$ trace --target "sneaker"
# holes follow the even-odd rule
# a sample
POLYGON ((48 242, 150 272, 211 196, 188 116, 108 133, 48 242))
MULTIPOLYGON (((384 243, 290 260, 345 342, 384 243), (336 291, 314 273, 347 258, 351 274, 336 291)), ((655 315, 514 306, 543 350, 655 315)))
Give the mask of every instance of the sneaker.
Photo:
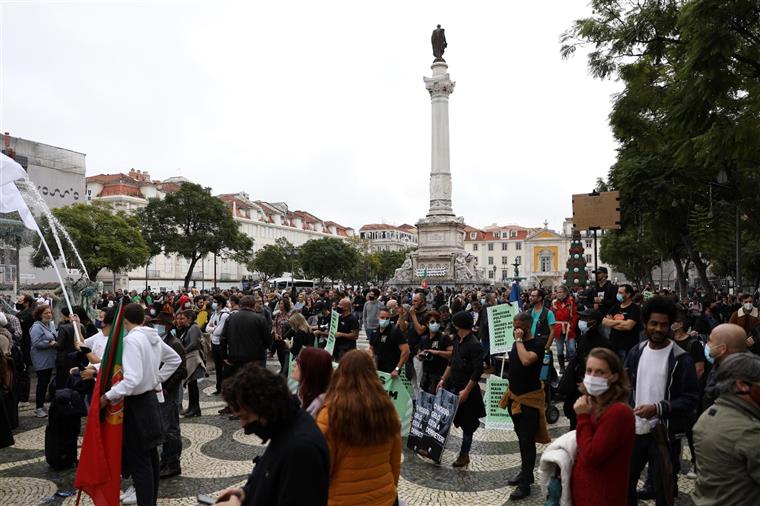
POLYGON ((137 500, 136 493, 134 487, 129 487, 131 488, 126 491, 128 492, 132 492, 128 494, 126 492, 124 496, 121 500, 123 505, 132 505, 137 504, 137 500))
POLYGON ((38 408, 34 410, 35 417, 40 418, 44 418, 48 416, 44 409, 42 408, 38 408))
POLYGON ((120 498, 122 502, 126 496, 127 497, 135 494, 135 491, 134 486, 130 486, 128 489, 121 493, 120 498))

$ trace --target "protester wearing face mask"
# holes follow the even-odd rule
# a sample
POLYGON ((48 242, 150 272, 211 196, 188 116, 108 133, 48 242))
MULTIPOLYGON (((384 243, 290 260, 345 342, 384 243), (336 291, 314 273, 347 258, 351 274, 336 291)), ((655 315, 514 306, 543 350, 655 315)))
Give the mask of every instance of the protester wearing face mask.
POLYGON ((584 377, 586 366, 586 361, 592 349, 599 348, 614 350, 610 341, 599 332, 599 324, 603 317, 601 312, 592 308, 586 308, 578 312, 578 327, 579 335, 577 339, 576 355, 568 362, 567 367, 558 387, 559 392, 565 396, 563 407, 563 412, 570 422, 570 430, 576 429, 576 414, 573 406, 580 395, 580 387, 584 377))
POLYGON ((733 324, 722 324, 715 327, 710 334, 708 341, 704 347, 704 356, 710 367, 705 383, 701 406, 701 410, 703 411, 710 407, 715 401, 719 393, 716 387, 716 379, 719 368, 723 361, 732 354, 746 352, 748 347, 746 343, 747 337, 743 328, 733 324))
POLYGON ((422 361, 422 376, 420 385, 420 389, 434 395, 436 391, 436 387, 444 372, 453 353, 453 344, 450 337, 442 332, 443 327, 439 311, 430 311, 427 315, 427 322, 428 332, 423 338, 420 344, 420 350, 417 357, 422 361))
POLYGON ((233 412, 238 416, 245 433, 255 435, 268 445, 262 455, 254 459, 255 465, 243 488, 229 488, 221 493, 216 504, 226 506, 284 504, 311 506, 323 506, 327 504, 330 460, 326 441, 312 417, 300 407, 297 400, 288 389, 285 378, 255 364, 245 364, 224 385, 223 396, 233 412))
POLYGON ((760 437, 760 358, 753 354, 739 353, 731 356, 722 362, 717 378, 717 387, 720 394, 712 407, 701 415, 694 428, 695 445, 700 468, 692 497, 696 505, 756 505, 760 494, 760 453, 757 448, 760 437))
POLYGON ((378 312, 378 329, 370 343, 370 348, 374 357, 376 358, 377 370, 388 373, 395 378, 400 374, 402 368, 409 358, 410 352, 406 338, 399 328, 390 322, 390 311, 383 307, 378 312))
POLYGON ((742 299, 742 306, 730 316, 729 322, 738 325, 743 328, 747 335, 747 346, 749 350, 760 355, 760 343, 757 342, 760 335, 760 315, 757 308, 753 305, 753 298, 751 294, 745 294, 742 299))
POLYGON ((577 453, 571 479, 572 501, 573 505, 617 506, 626 504, 628 477, 634 441, 635 425, 633 412, 627 403, 631 387, 619 356, 612 350, 604 348, 594 348, 589 353, 586 363, 585 374, 581 390, 584 394, 575 402, 574 409, 579 420, 576 433, 577 453))
POLYGON ((632 302, 633 290, 632 286, 628 284, 624 284, 618 288, 616 298, 617 302, 610 310, 607 314, 602 323, 606 327, 610 328, 609 337, 611 343, 624 361, 628 351, 639 342, 641 311, 639 305, 632 302))

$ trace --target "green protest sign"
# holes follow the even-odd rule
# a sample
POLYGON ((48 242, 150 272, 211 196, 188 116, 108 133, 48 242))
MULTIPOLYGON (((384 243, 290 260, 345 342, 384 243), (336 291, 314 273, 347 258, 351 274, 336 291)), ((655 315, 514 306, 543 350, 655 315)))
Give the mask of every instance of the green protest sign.
POLYGON ((292 376, 295 363, 295 358, 292 353, 288 352, 288 361, 287 380, 288 388, 294 395, 297 391, 299 384, 296 380, 294 380, 292 376))
POLYGON ((325 348, 332 356, 334 352, 334 348, 336 340, 336 336, 340 314, 335 311, 332 311, 327 341, 325 348))
POLYGON ((485 395, 486 410, 485 425, 486 429, 513 429, 513 424, 507 409, 500 408, 499 404, 508 387, 508 380, 497 377, 494 375, 490 375, 487 380, 485 395))
POLYGON ((401 436, 406 437, 409 432, 411 425, 411 421, 413 410, 412 400, 408 393, 406 388, 400 378, 401 377, 392 378, 390 374, 379 371, 377 371, 378 376, 384 388, 387 392, 399 416, 401 423, 401 436))
POLYGON ((509 353, 514 341, 513 330, 513 319, 516 312, 514 308, 511 304, 501 304, 487 307, 487 314, 490 343, 490 354, 509 353))
MULTIPOLYGON (((414 399, 415 395, 413 381, 407 377, 406 372, 406 367, 402 365, 399 377, 404 385, 410 398, 414 399)), ((411 358, 408 360, 412 360, 411 358)))

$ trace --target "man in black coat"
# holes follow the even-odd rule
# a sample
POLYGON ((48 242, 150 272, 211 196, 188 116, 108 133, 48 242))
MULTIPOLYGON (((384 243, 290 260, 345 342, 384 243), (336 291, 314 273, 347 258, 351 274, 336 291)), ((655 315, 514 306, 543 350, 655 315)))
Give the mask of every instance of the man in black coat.
POLYGON ((248 364, 238 371, 233 378, 224 385, 223 396, 234 414, 239 417, 240 423, 246 434, 256 434, 264 443, 269 442, 263 455, 254 459, 255 466, 243 488, 231 488, 223 491, 219 499, 224 506, 257 505, 280 506, 323 506, 327 504, 330 462, 326 440, 311 416, 298 406, 298 401, 289 392, 285 378, 254 364, 248 364))
POLYGON ((247 295, 240 300, 240 310, 228 318, 220 337, 221 353, 229 372, 224 375, 228 377, 233 375, 235 371, 250 362, 255 362, 265 367, 267 350, 272 343, 271 329, 263 313, 259 313, 254 310, 255 300, 253 296, 247 295))

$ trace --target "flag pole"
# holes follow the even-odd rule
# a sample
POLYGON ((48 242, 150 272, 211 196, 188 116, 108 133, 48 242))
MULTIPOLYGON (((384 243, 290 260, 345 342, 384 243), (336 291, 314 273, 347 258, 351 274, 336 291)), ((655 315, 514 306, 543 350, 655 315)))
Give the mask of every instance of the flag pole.
MULTIPOLYGON (((47 253, 55 272, 61 286, 66 305, 67 305, 70 315, 74 315, 69 298, 62 276, 49 247, 39 227, 37 227, 36 230, 47 253)), ((81 341, 80 330, 77 325, 73 325, 77 340, 77 344, 81 341)))

